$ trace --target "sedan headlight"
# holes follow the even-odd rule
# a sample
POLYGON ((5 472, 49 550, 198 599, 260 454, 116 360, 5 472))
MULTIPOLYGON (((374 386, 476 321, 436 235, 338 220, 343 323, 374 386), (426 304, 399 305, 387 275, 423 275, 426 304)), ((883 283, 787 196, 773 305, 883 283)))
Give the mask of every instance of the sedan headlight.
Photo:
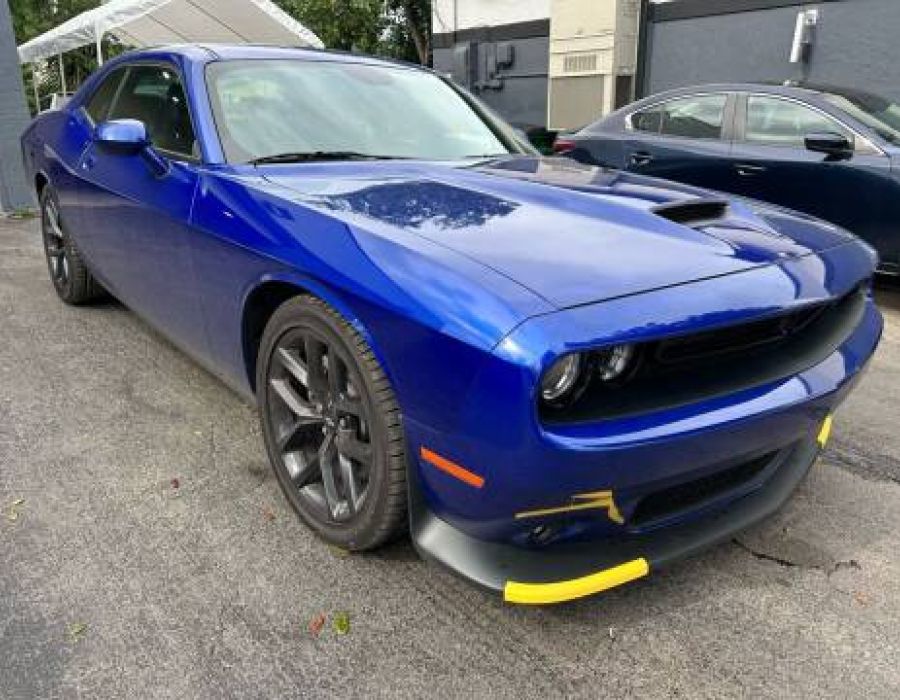
POLYGON ((544 375, 541 381, 541 395, 544 401, 551 403, 558 402, 568 394, 576 385, 580 376, 584 362, 580 354, 570 354, 557 360, 544 375))

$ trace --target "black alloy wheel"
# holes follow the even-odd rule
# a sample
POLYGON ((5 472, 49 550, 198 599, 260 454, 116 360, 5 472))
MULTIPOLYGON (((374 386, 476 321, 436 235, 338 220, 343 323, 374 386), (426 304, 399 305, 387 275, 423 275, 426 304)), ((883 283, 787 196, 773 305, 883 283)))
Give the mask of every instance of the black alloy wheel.
POLYGON ((66 252, 65 240, 61 225, 58 208, 53 197, 47 197, 42 207, 42 229, 43 239, 51 280, 57 290, 64 290, 70 283, 70 270, 66 252))
POLYGON ((333 310, 317 299, 301 296, 287 302, 272 316, 263 337, 257 375, 258 401, 267 448, 282 489, 303 520, 328 541, 350 549, 369 549, 382 543, 402 529, 406 506, 405 467, 399 411, 388 381, 362 337, 333 310))
POLYGON ((102 289, 88 270, 77 247, 65 227, 58 200, 50 185, 45 185, 40 194, 41 222, 42 236, 50 277, 58 296, 67 304, 77 305, 89 302, 102 295, 102 289))

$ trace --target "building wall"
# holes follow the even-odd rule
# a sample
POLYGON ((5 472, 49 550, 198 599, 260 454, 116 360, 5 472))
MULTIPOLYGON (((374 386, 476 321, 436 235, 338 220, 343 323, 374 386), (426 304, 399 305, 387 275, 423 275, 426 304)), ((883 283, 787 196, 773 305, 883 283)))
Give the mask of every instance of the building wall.
MULTIPOLYGON (((819 14, 806 80, 813 83, 853 86, 900 100, 900 0, 833 0, 829 2, 810 3, 667 21, 654 21, 649 24, 644 93, 649 94, 673 87, 717 81, 781 81, 802 78, 801 68, 788 61, 797 13, 804 8, 817 7, 819 14)), ((722 2, 707 2, 712 7, 722 2)))
POLYGON ((549 57, 549 30, 550 0, 433 0, 433 63, 436 70, 453 75, 455 80, 471 91, 514 125, 526 128, 545 126, 547 113, 547 77, 549 57), (514 60, 508 65, 496 66, 496 59, 509 49, 514 60), (461 70, 462 52, 467 50, 472 70, 461 70))
POLYGON ((26 105, 16 45, 7 0, 0 0, 0 211, 33 205, 30 188, 26 186, 22 167, 19 137, 27 124, 29 116, 26 105))
POLYGON ((550 18, 550 0, 432 0, 433 29, 434 33, 445 33, 471 28, 511 24, 533 20, 550 18))

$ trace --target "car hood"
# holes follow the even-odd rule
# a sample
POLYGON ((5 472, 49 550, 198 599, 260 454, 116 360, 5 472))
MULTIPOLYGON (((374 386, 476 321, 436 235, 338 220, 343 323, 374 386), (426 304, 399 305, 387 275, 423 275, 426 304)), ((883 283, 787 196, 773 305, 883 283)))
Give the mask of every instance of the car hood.
POLYGON ((737 272, 806 255, 846 242, 848 235, 840 229, 799 214, 744 200, 721 201, 726 196, 657 179, 584 165, 567 159, 515 156, 467 165, 405 161, 383 161, 261 167, 264 178, 291 191, 291 197, 379 236, 401 228, 468 257, 513 280, 561 309, 737 272), (705 199, 719 199, 704 207, 705 199))

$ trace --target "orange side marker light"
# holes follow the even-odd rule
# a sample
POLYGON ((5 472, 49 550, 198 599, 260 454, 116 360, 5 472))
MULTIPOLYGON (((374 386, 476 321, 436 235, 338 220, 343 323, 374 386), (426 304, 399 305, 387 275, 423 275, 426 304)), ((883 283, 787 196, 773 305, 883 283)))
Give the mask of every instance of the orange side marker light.
POLYGON ((425 447, 421 447, 420 454, 422 459, 438 469, 447 473, 465 483, 475 488, 482 488, 485 481, 483 477, 468 470, 432 451, 425 447))

